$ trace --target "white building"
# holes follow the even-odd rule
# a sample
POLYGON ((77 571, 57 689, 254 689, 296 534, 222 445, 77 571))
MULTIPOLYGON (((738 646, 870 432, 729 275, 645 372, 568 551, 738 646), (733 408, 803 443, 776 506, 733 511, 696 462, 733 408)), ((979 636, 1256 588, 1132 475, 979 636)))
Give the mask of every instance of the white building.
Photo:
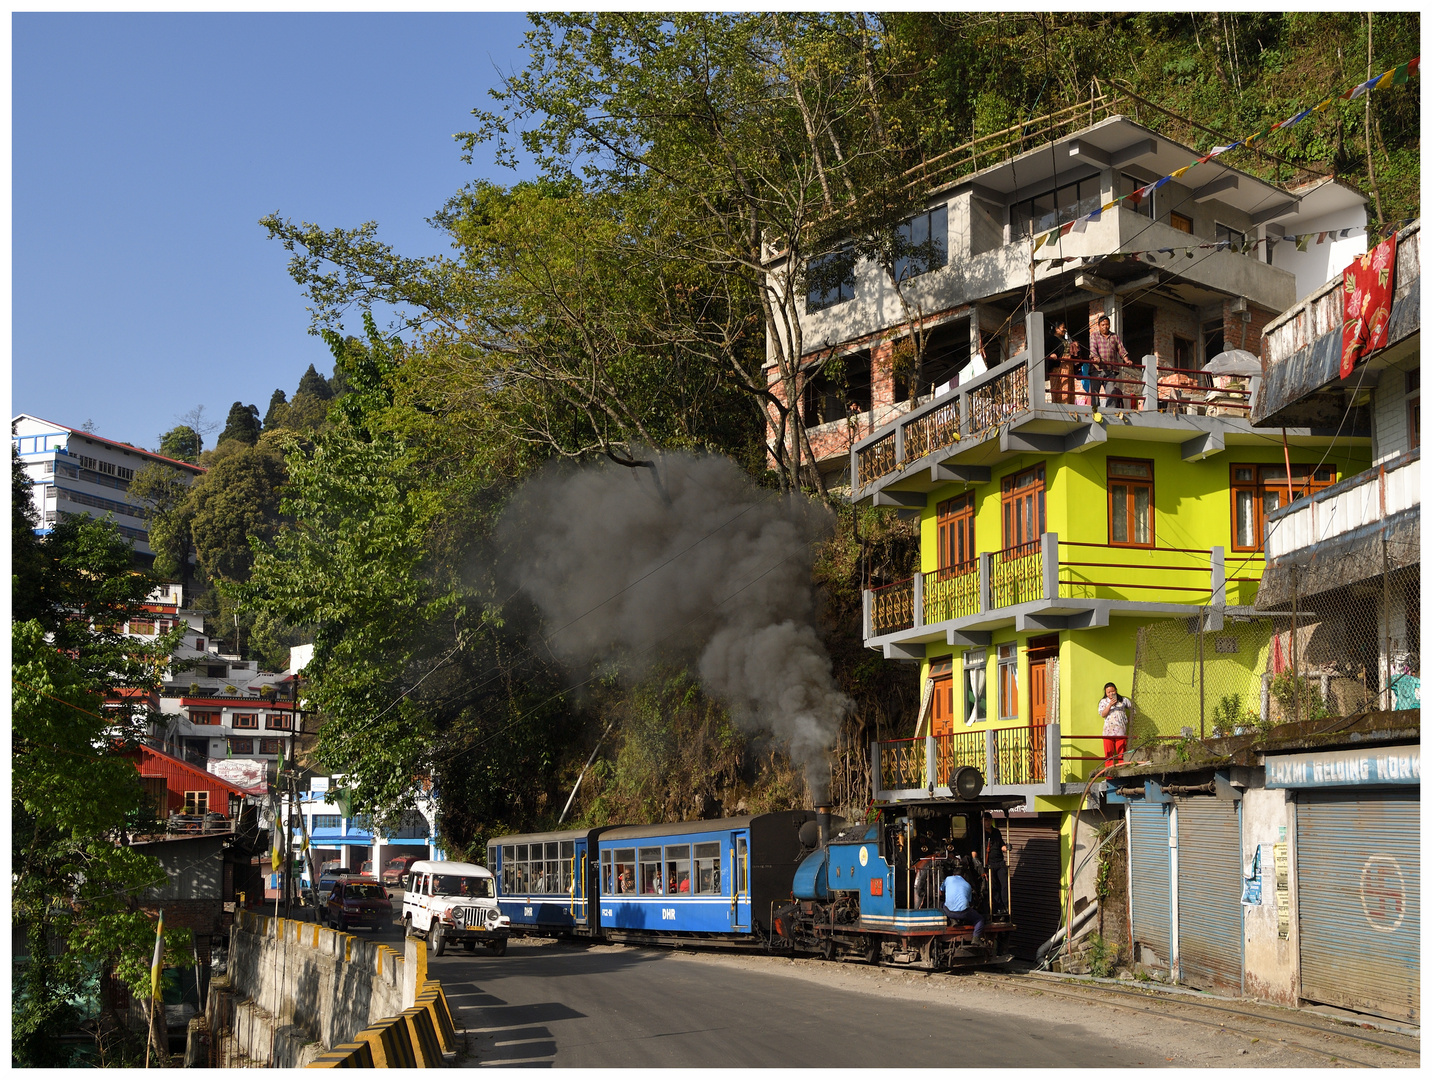
POLYGON ((133 542, 137 554, 152 557, 142 502, 129 495, 130 482, 139 470, 156 462, 172 468, 189 483, 205 472, 205 468, 27 414, 18 414, 12 421, 12 436, 32 483, 32 499, 40 519, 39 533, 46 534, 63 514, 86 514, 97 519, 111 513, 121 533, 133 542))

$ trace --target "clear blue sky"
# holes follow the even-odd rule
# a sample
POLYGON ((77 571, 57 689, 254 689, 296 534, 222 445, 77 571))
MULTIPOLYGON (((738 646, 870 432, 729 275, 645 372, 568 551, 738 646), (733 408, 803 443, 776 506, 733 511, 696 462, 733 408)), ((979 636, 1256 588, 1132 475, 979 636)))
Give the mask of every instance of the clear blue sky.
POLYGON ((320 339, 309 335, 304 299, 286 272, 288 255, 256 222, 269 211, 331 227, 378 221, 382 237, 406 255, 448 251, 445 239, 425 222, 462 185, 485 176, 508 184, 517 178, 480 149, 466 166, 451 135, 472 128, 471 108, 488 106, 496 74, 523 67, 522 37, 529 24, 521 14, 16 14, 12 15, 12 413, 27 412, 77 427, 92 419, 98 434, 152 448, 179 415, 200 404, 221 424, 235 399, 266 409, 275 387, 291 395, 309 363, 330 375, 333 360, 320 339))

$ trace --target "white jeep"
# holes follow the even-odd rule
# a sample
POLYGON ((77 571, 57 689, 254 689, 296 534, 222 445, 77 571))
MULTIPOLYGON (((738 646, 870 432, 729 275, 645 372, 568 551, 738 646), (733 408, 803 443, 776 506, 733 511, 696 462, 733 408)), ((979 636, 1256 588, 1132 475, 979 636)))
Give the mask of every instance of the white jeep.
POLYGON ((465 862, 423 860, 413 863, 406 872, 402 920, 407 934, 425 937, 435 955, 442 956, 449 942, 461 942, 468 952, 473 952, 480 941, 498 957, 506 952, 511 920, 499 911, 493 875, 486 868, 465 862))

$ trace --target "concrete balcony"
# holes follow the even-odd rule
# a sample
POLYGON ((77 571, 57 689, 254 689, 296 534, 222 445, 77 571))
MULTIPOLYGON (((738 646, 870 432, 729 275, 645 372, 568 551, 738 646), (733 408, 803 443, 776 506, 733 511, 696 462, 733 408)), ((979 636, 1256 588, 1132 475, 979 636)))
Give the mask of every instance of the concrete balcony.
POLYGON ((925 657, 928 647, 978 647, 990 645, 992 631, 1012 625, 1019 633, 1108 626, 1111 616, 1191 617, 1204 607, 1211 608, 1209 629, 1221 628, 1221 612, 1251 606, 1262 574, 1262 554, 1238 555, 1234 576, 1228 576, 1224 549, 1144 548, 1062 540, 1053 532, 1043 534, 1037 542, 979 555, 977 559, 958 567, 919 573, 911 579, 864 591, 864 643, 890 659, 916 660, 925 657))
POLYGON ((872 789, 877 804, 955 797, 950 781, 960 767, 976 767, 986 781, 982 794, 999 795, 1046 796, 1063 794, 1060 727, 1059 723, 968 730, 916 738, 871 742, 872 789))
POLYGON ((1340 377, 1343 324, 1342 276, 1333 278, 1265 325, 1266 370, 1261 392, 1254 394, 1250 419, 1256 426, 1308 426, 1314 428, 1341 428, 1342 435, 1368 435, 1371 425, 1364 408, 1349 405, 1349 395, 1356 387, 1375 384, 1377 371, 1415 354, 1420 342, 1420 220, 1399 231, 1387 347, 1358 362, 1348 377, 1340 377))
MULTIPOLYGON (((913 409, 855 443, 851 450, 852 500, 909 509, 924 508, 927 493, 951 482, 988 483, 992 465, 1015 455, 1076 453, 1107 442, 1112 432, 1160 441, 1178 441, 1184 460, 1196 461, 1221 451, 1229 440, 1253 443, 1258 439, 1246 418, 1251 398, 1258 393, 1259 379, 1217 387, 1200 372, 1161 367, 1154 355, 1143 356, 1138 378, 1120 381, 1114 389, 1125 398, 1126 408, 1080 403, 1084 379, 1068 376, 1061 391, 1059 374, 1049 369, 1041 350, 1034 354, 1028 349, 1006 362, 913 409), (1161 398, 1179 410, 1160 411, 1161 398)), ((1043 312, 1026 316, 1026 341, 1045 342, 1043 312)), ((1106 371, 1093 377, 1109 380, 1118 376, 1106 371)), ((1311 433, 1297 429, 1288 433, 1295 438, 1311 433)))
POLYGON ((1295 595, 1323 592, 1379 574, 1384 568, 1393 570, 1416 565, 1420 560, 1420 450, 1413 450, 1269 513, 1265 551, 1269 562, 1257 596, 1257 607, 1272 608, 1289 603, 1295 595))

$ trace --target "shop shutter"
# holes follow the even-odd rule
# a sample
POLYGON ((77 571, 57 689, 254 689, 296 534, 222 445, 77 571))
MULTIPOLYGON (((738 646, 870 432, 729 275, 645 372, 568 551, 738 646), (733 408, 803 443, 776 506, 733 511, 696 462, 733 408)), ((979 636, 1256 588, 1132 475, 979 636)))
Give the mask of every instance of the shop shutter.
POLYGON ((1419 803, 1415 793, 1346 790, 1342 792, 1299 791, 1297 810, 1296 886, 1302 990, 1306 999, 1404 1021, 1419 1022, 1420 966, 1420 888, 1419 803))
POLYGON ((1129 864, 1133 939, 1153 950, 1161 965, 1168 966, 1170 955, 1171 898, 1168 804, 1133 801, 1128 804, 1130 837, 1129 864))
POLYGON ((1178 924, 1180 981, 1202 989, 1237 995, 1242 994, 1243 942, 1241 847, 1238 804, 1204 796, 1178 802, 1178 924))
POLYGON ((1010 885, 1013 902, 1012 913, 1016 928, 1010 938, 1010 949, 1017 958, 1033 961, 1039 947, 1054 934, 1062 923, 1061 896, 1061 846, 1058 820, 1027 820, 1011 821, 1009 832, 1010 885))

